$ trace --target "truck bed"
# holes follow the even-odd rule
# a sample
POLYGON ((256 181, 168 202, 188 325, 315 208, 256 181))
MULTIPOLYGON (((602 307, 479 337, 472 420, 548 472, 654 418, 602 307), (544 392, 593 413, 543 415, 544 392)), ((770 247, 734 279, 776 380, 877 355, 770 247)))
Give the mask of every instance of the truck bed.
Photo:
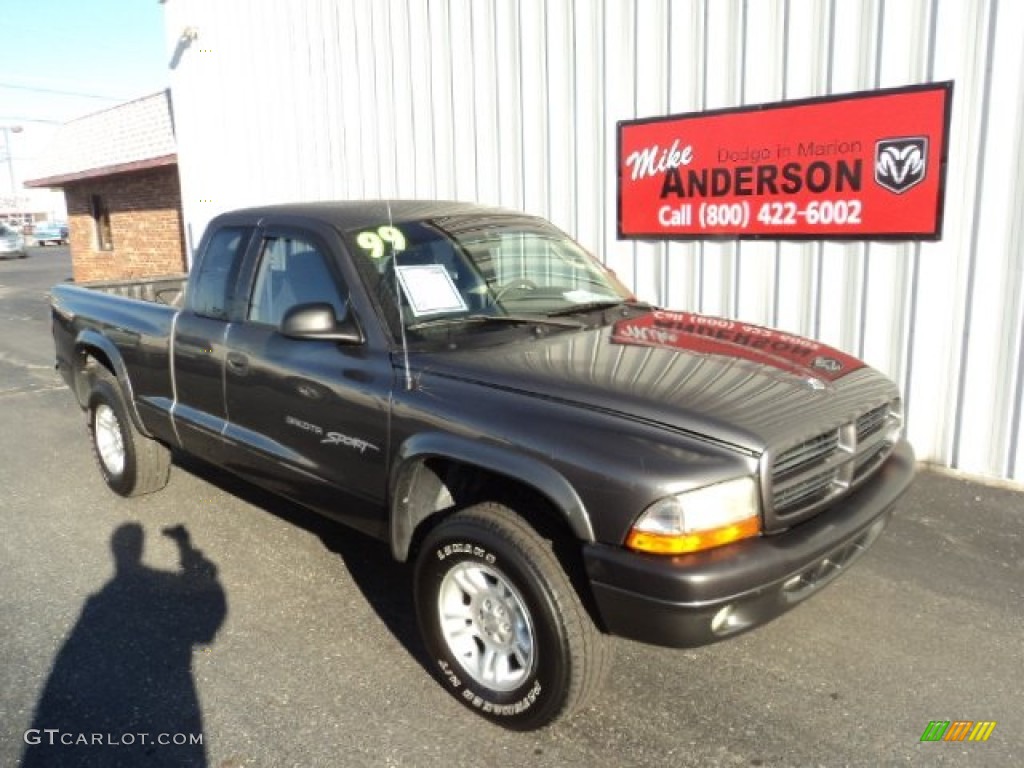
POLYGON ((187 275, 181 274, 131 280, 101 281, 74 283, 79 287, 119 296, 163 304, 180 309, 183 303, 187 275))
POLYGON ((69 283, 54 286, 50 295, 53 312, 53 334, 55 342, 57 367, 84 407, 87 391, 79 357, 86 352, 102 362, 127 383, 127 369, 132 370, 132 387, 134 396, 140 398, 171 398, 170 359, 170 335, 176 314, 184 302, 186 278, 183 274, 126 281, 105 281, 79 284, 69 283))

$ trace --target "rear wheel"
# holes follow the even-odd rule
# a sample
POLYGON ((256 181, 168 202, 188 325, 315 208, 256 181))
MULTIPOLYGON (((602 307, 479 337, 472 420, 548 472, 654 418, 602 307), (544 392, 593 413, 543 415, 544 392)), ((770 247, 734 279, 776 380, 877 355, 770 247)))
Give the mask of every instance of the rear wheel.
POLYGON ((123 496, 136 496, 160 490, 168 482, 170 463, 170 452, 165 446, 138 431, 127 412, 116 378, 104 368, 99 368, 95 374, 88 401, 89 420, 88 425, 95 456, 103 479, 111 490, 123 496))
POLYGON ((596 629, 550 545, 529 524, 505 506, 486 502, 449 517, 427 535, 416 562, 415 600, 421 633, 435 671, 447 690, 466 706, 502 726, 519 731, 540 728, 585 706, 601 687, 610 659, 607 639, 596 629))

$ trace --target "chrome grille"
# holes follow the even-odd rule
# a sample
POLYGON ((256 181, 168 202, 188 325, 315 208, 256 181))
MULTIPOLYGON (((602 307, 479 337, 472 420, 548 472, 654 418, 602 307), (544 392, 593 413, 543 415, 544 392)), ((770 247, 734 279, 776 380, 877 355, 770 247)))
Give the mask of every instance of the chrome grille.
POLYGON ((835 429, 828 430, 789 446, 775 456, 770 470, 769 508, 766 512, 766 529, 786 526, 815 512, 830 501, 842 495, 868 477, 890 454, 897 438, 902 419, 900 400, 893 400, 871 409, 835 429))
POLYGON ((786 487, 778 491, 774 497, 775 511, 784 510, 817 502, 829 496, 837 475, 834 470, 828 470, 819 474, 803 478, 800 482, 786 487))
POLYGON ((890 404, 885 404, 870 411, 857 419, 857 437, 858 441, 862 441, 884 427, 891 408, 890 404))
POLYGON ((892 445, 889 443, 883 443, 865 455, 859 456, 856 461, 854 475, 854 482, 858 481, 872 471, 890 454, 892 445))
POLYGON ((839 436, 838 431, 832 431, 807 440, 787 450, 776 459, 774 467, 774 475, 777 479, 781 479, 810 465, 816 464, 833 452, 838 444, 839 436))

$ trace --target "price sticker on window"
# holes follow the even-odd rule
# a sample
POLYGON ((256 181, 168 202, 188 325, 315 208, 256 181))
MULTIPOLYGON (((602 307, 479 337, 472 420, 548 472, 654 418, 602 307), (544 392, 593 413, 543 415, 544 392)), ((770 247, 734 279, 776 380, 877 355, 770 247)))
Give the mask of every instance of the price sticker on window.
POLYGON ((428 265, 397 266, 396 271, 404 293, 415 317, 448 312, 466 312, 468 307, 443 265, 432 264, 428 265))

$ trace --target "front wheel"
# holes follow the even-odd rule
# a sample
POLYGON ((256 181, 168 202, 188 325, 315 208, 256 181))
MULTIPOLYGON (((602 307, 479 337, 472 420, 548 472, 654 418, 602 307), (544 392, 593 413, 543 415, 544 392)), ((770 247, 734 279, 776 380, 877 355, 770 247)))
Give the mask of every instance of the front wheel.
POLYGON ((549 543, 518 515, 500 504, 484 503, 450 516, 427 535, 416 562, 415 599, 420 630, 434 670, 448 691, 466 706, 502 726, 518 731, 540 728, 583 707, 600 688, 607 671, 610 657, 607 640, 595 627, 549 543))
POLYGON ((160 490, 169 481, 170 453, 166 447, 139 432, 127 411, 116 379, 107 369, 100 369, 95 375, 88 402, 89 419, 88 424, 92 445, 102 477, 110 489, 122 496, 136 496, 160 490))

